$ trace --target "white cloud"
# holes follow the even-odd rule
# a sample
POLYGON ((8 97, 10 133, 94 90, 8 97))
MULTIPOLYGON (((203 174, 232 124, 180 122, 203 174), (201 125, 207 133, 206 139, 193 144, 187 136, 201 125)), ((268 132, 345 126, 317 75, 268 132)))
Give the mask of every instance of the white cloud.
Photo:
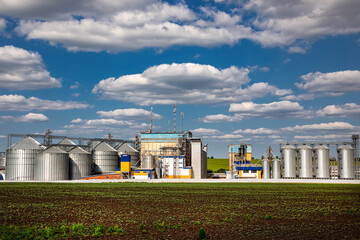
POLYGON ((236 100, 238 101, 249 100, 257 98, 263 97, 269 94, 275 96, 281 96, 293 93, 290 89, 280 89, 275 86, 268 84, 270 83, 263 82, 259 82, 251 85, 246 88, 237 90, 235 93, 237 95, 236 100))
POLYGON ((85 109, 89 107, 89 105, 84 103, 69 101, 62 101, 58 100, 58 101, 45 100, 34 97, 27 98, 21 95, 0 95, 0 111, 20 111, 43 110, 58 110, 81 109, 85 109))
POLYGON ((32 113, 28 113, 28 114, 17 117, 13 116, 0 116, 0 119, 6 121, 24 122, 42 122, 49 121, 49 120, 46 116, 42 114, 32 113))
POLYGON ((0 0, 0 15, 2 15, 17 18, 28 18, 48 20, 60 19, 70 19, 74 16, 79 16, 99 18, 103 18, 109 15, 117 13, 115 12, 136 9, 141 9, 156 2, 155 0, 123 0, 119 1, 97 0, 79 0, 75 1, 69 0, 54 1, 40 0, 0 0))
POLYGON ((238 104, 236 103, 230 104, 229 112, 233 112, 236 114, 232 115, 217 114, 215 115, 208 115, 198 120, 206 123, 219 122, 233 122, 240 121, 245 118, 253 118, 257 117, 270 118, 313 118, 314 113, 309 110, 305 110, 300 104, 296 102, 284 101, 274 102, 262 104, 257 104, 253 102, 243 102, 238 104))
POLYGON ((315 98, 315 94, 311 93, 309 94, 305 94, 293 95, 289 95, 281 97, 279 98, 282 100, 298 101, 305 100, 313 100, 315 98))
POLYGON ((101 81, 93 88, 92 93, 101 95, 102 97, 110 99, 116 99, 135 103, 139 105, 166 104, 171 104, 175 103, 182 104, 191 104, 195 103, 200 104, 227 103, 235 100, 234 93, 235 89, 240 89, 242 84, 247 84, 250 80, 248 76, 250 70, 246 68, 240 68, 233 66, 221 70, 209 65, 205 65, 190 63, 174 64, 166 64, 150 67, 140 74, 127 75, 116 78, 109 78, 101 81))
POLYGON ((103 132, 109 133, 109 132, 113 133, 117 133, 121 135, 127 135, 131 134, 135 135, 135 133, 149 129, 150 125, 146 123, 139 123, 134 121, 130 121, 113 119, 86 119, 76 118, 78 119, 73 119, 69 125, 65 125, 63 130, 57 130, 64 132, 70 132, 75 131, 79 133, 105 133, 103 132))
POLYGON ((292 117, 311 118, 312 116, 310 111, 306 111, 300 104, 296 102, 284 101, 274 102, 262 104, 258 104, 251 102, 245 102, 238 104, 230 104, 229 112, 235 112, 236 116, 247 117, 253 117, 276 118, 285 118, 292 117))
MULTIPOLYGON (((101 117, 113 118, 120 119, 130 119, 134 120, 137 119, 137 120, 142 119, 150 120, 151 112, 143 109, 129 108, 127 109, 118 109, 111 111, 97 111, 97 114, 101 117)), ((162 116, 153 112, 152 116, 154 120, 161 120, 162 116)))
POLYGON ((351 134, 329 134, 327 135, 298 135, 294 136, 295 141, 296 140, 309 141, 325 141, 327 140, 339 142, 344 141, 349 141, 351 138, 351 134))
POLYGON ((70 86, 70 89, 78 89, 80 87, 80 83, 79 82, 75 82, 74 84, 70 86))
POLYGON ((4 46, 0 48, 0 89, 22 90, 26 89, 31 90, 35 89, 56 88, 61 87, 61 82, 58 80, 50 76, 50 74, 45 68, 44 64, 40 55, 36 52, 30 52, 23 49, 12 46, 4 46))
POLYGON ((329 123, 312 124, 306 125, 297 125, 293 127, 287 127, 280 129, 283 131, 299 132, 310 131, 310 132, 317 131, 330 131, 334 130, 336 131, 347 130, 351 130, 356 129, 356 127, 348 123, 344 122, 331 122, 329 123))
POLYGON ((360 116, 360 106, 355 103, 345 103, 347 104, 339 105, 331 105, 327 106, 322 109, 317 111, 316 114, 321 117, 330 117, 349 118, 359 118, 360 116))
MULTIPOLYGON (((266 46, 270 46, 284 44, 288 45, 293 43, 297 40, 313 40, 320 37, 328 35, 338 35, 356 33, 360 32, 360 11, 360 2, 357 0, 339 1, 335 0, 317 0, 295 1, 261 0, 251 0, 242 7, 248 10, 254 11, 256 15, 255 21, 253 21, 254 26, 261 29, 257 40, 266 46), (282 35, 282 40, 280 39, 282 35)), ((299 48, 293 48, 292 51, 302 52, 299 48)))
POLYGON ((304 82, 300 83, 296 83, 296 86, 301 89, 306 90, 311 93, 322 93, 326 95, 341 95, 347 92, 353 92, 360 91, 360 71, 356 70, 345 70, 347 71, 342 71, 326 73, 317 72, 313 73, 309 73, 305 75, 301 76, 304 82))
POLYGON ((235 134, 245 134, 260 135, 264 135, 275 134, 277 131, 271 129, 265 128, 259 128, 257 129, 240 129, 233 132, 235 134))
POLYGON ((232 116, 221 114, 217 114, 213 115, 208 115, 203 118, 199 119, 201 121, 205 123, 222 122, 233 122, 240 121, 244 118, 243 117, 237 116, 232 116))
POLYGON ((198 128, 196 129, 195 129, 189 131, 193 133, 193 134, 202 136, 207 135, 218 135, 222 134, 222 132, 216 129, 202 128, 198 128))
POLYGON ((1 18, 0 19, 0 33, 4 31, 5 31, 6 27, 7 24, 5 19, 1 18))
POLYGON ((170 5, 165 2, 163 3, 159 2, 155 4, 145 5, 145 9, 127 10, 118 9, 115 13, 107 14, 106 17, 62 20, 47 21, 25 20, 21 20, 17 30, 20 35, 25 35, 27 39, 40 39, 48 41, 51 45, 60 44, 70 51, 106 51, 110 52, 131 51, 149 47, 158 48, 167 48, 174 45, 197 46, 201 46, 206 47, 227 44, 231 45, 251 34, 251 28, 240 25, 236 25, 232 24, 223 26, 228 21, 232 21, 236 16, 230 16, 225 13, 222 14, 218 12, 210 16, 212 24, 205 24, 208 26, 198 26, 195 13, 184 4, 170 5))

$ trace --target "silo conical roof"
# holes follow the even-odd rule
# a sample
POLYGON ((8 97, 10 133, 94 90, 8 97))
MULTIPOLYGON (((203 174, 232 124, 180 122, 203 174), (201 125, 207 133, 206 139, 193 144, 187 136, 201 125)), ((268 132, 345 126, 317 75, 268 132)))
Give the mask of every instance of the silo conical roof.
POLYGON ((80 147, 76 147, 70 151, 69 150, 69 154, 90 154, 90 153, 84 150, 84 149, 80 147))
POLYGON ((304 144, 301 146, 297 148, 300 149, 311 149, 311 147, 307 146, 309 145, 304 144))
POLYGON ((10 148, 13 149, 43 149, 43 146, 37 141, 31 137, 28 136, 17 143, 11 146, 10 148))
POLYGON ((69 139, 67 138, 65 138, 58 143, 60 145, 75 145, 73 146, 77 145, 69 139))
POLYGON ((353 149, 353 148, 346 144, 343 145, 337 149, 353 149))
POLYGON ((286 146, 281 147, 281 149, 295 149, 295 147, 289 144, 284 145, 286 146))
POLYGON ((138 151, 128 144, 126 143, 122 143, 116 148, 118 152, 124 152, 129 153, 134 152, 138 152, 138 151))
POLYGON ((317 149, 330 149, 322 144, 321 144, 316 147, 314 148, 317 149))
POLYGON ((111 152, 118 152, 115 149, 105 142, 102 142, 96 146, 94 150, 96 151, 111 152))
POLYGON ((55 146, 53 146, 49 148, 44 151, 43 153, 66 153, 68 152, 64 151, 59 148, 55 146))

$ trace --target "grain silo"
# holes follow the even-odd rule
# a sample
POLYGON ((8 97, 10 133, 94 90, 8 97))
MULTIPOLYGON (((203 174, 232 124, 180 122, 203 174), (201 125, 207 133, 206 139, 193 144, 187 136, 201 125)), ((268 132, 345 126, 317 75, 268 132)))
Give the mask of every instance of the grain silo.
POLYGON ((269 179, 270 177, 270 160, 268 159, 263 159, 262 162, 262 169, 263 173, 262 178, 265 179, 269 179))
POLYGON ((42 181, 69 180, 69 154, 57 147, 53 146, 45 150, 41 153, 36 156, 35 161, 34 174, 35 180, 42 181))
POLYGON ((308 145, 304 144, 302 146, 298 147, 298 153, 299 177, 302 178, 312 178, 312 150, 308 145))
POLYGON ((91 172, 92 158, 91 154, 80 147, 76 147, 69 151, 69 160, 70 164, 69 169, 69 178, 70 180, 81 179, 82 177, 91 175, 91 172))
POLYGON ((68 152, 76 146, 76 144, 69 139, 67 138, 65 138, 59 142, 58 143, 59 146, 58 147, 63 150, 68 152))
POLYGON ((13 145, 6 150, 6 179, 9 180, 21 181, 26 180, 34 180, 34 163, 36 155, 40 153, 45 148, 38 142, 30 137, 26 137, 17 143, 13 145))
POLYGON ((315 157, 314 155, 315 161, 315 168, 316 178, 328 178, 330 177, 329 164, 329 148, 325 146, 322 143, 315 148, 315 157))
POLYGON ((119 158, 118 153, 115 149, 105 142, 101 142, 101 143, 97 145, 94 149, 93 156, 93 162, 95 166, 95 170, 97 173, 101 173, 114 172, 119 165, 119 158))
POLYGON ((351 179, 355 177, 354 170, 354 149, 346 144, 343 145, 337 149, 338 155, 338 164, 339 178, 344 179, 351 179))
POLYGON ((287 144, 281 148, 282 165, 283 169, 282 177, 287 178, 295 178, 296 176, 296 158, 295 160, 296 153, 296 149, 292 146, 289 144, 287 144))

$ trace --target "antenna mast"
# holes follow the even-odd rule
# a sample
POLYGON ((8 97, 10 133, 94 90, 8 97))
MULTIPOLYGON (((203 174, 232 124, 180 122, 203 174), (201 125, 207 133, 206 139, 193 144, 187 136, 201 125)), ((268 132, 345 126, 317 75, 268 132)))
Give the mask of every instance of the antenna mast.
POLYGON ((151 118, 150 129, 150 133, 152 133, 153 123, 153 107, 151 107, 151 118))
POLYGON ((185 113, 181 112, 181 122, 182 120, 181 125, 182 132, 184 132, 183 129, 183 122, 184 114, 185 113))
POLYGON ((174 133, 176 133, 176 104, 174 104, 174 111, 173 109, 174 117, 174 133))

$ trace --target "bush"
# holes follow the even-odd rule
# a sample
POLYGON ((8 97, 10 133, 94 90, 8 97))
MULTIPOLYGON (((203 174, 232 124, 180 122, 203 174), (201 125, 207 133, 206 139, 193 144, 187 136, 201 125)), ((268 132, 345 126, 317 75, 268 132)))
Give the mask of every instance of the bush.
POLYGON ((203 227, 201 227, 198 234, 198 239, 201 240, 206 239, 206 235, 205 231, 203 227))

